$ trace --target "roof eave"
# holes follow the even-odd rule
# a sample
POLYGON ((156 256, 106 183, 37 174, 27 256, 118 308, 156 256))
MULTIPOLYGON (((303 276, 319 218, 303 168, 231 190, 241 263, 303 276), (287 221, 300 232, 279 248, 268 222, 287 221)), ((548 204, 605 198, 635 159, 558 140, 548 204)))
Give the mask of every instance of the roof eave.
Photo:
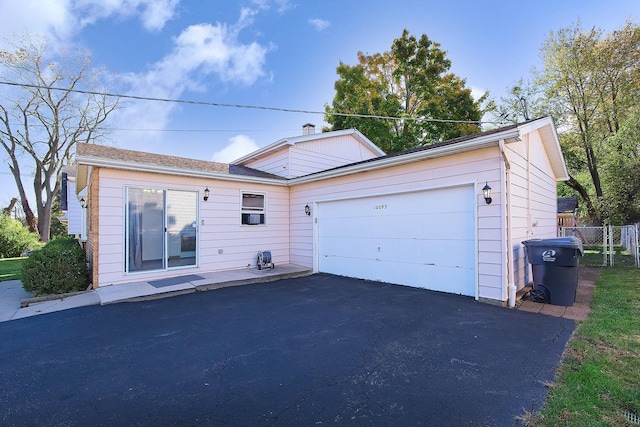
POLYGON ((296 142, 292 142, 290 138, 284 138, 250 153, 238 159, 232 161, 231 163, 241 165, 246 162, 258 159, 274 151, 276 151, 285 146, 292 145, 296 142))
POLYGON ((296 178, 290 180, 290 185, 306 183, 329 178, 339 177, 356 173, 386 168, 429 159, 491 147, 498 145, 500 140, 519 137, 520 133, 518 129, 514 128, 501 132, 476 138, 459 143, 444 146, 386 158, 369 162, 365 162, 345 167, 296 178))
POLYGON ((202 171, 190 169, 170 167, 159 165, 134 163, 130 162, 86 156, 76 156, 76 160, 78 165, 78 176, 82 172, 85 176, 89 170, 80 169, 87 166, 112 168, 117 169, 153 173, 167 174, 177 176, 184 176, 222 180, 229 181, 237 181, 257 183, 261 183, 286 186, 287 182, 284 180, 251 176, 231 174, 218 172, 202 171))
POLYGON ((352 135, 362 143, 369 147, 374 152, 383 157, 386 153, 383 151, 372 142, 363 134, 356 129, 345 129, 342 130, 305 135, 301 135, 282 139, 259 149, 240 158, 233 161, 232 163, 241 165, 247 162, 255 160, 271 154, 285 146, 292 146, 298 143, 339 136, 352 135))
POLYGON ((554 127, 553 121, 549 116, 541 119, 536 120, 517 126, 521 133, 528 133, 534 130, 539 130, 542 136, 541 140, 546 152, 550 159, 551 168, 556 176, 556 181, 565 181, 569 180, 569 173, 564 158, 555 126, 554 127))

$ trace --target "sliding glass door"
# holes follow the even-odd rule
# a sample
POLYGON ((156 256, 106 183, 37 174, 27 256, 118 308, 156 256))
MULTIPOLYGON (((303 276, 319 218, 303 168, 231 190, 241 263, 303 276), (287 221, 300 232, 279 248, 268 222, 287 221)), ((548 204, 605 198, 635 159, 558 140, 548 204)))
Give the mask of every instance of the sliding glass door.
POLYGON ((167 200, 167 229, 168 267, 173 267, 191 265, 196 265, 197 233, 197 193, 191 192, 169 190, 166 192, 167 200))
POLYGON ((126 271, 131 272, 159 270, 183 266, 196 266, 197 254, 197 192, 136 188, 128 188, 126 192, 126 213, 125 218, 126 224, 125 237, 126 271))

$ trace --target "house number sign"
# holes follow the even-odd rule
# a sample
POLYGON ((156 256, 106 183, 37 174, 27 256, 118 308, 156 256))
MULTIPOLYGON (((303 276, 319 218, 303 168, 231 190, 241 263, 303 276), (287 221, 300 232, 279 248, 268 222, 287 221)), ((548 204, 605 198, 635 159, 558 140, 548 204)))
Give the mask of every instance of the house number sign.
POLYGON ((385 204, 381 204, 379 205, 374 205, 374 210, 376 210, 387 209, 387 205, 385 204))

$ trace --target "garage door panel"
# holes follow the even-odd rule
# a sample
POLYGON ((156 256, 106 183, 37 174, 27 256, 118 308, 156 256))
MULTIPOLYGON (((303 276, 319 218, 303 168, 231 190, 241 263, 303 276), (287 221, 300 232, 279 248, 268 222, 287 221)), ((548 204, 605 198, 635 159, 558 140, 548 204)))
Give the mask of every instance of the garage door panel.
POLYGON ((318 258, 320 271, 353 277, 407 285, 468 295, 475 295, 476 282, 475 201, 473 186, 460 187, 320 203, 318 207, 318 258))
POLYGON ((346 238, 343 236, 337 236, 335 237, 327 237, 323 239, 323 248, 321 251, 321 256, 329 256, 348 259, 352 258, 363 259, 375 259, 377 250, 377 240, 364 237, 356 237, 346 238))
POLYGON ((346 238, 342 237, 325 238, 321 255, 325 258, 329 257, 343 259, 346 263, 350 260, 357 261, 366 260, 388 262, 457 267, 464 266, 469 258, 474 256, 475 248, 473 241, 427 239, 382 239, 360 238, 346 238))
POLYGON ((444 291, 452 293, 468 295, 468 284, 469 274, 473 273, 472 269, 459 268, 448 266, 442 266, 399 263, 395 265, 391 264, 391 268, 383 271, 394 272, 389 274, 380 273, 379 278, 375 279, 384 282, 401 284, 433 290, 444 291))
POLYGON ((430 239, 399 239, 380 242, 379 249, 376 254, 378 260, 383 261, 403 262, 428 265, 440 265, 463 266, 467 264, 469 258, 474 256, 475 248, 473 241, 448 240, 430 239))
POLYGON ((354 259, 352 265, 348 267, 342 262, 333 257, 325 258, 325 264, 332 274, 378 281, 395 284, 399 284, 459 294, 468 295, 468 284, 469 276, 473 274, 474 270, 449 266, 437 265, 439 266, 418 264, 387 262, 384 268, 380 268, 381 262, 370 259, 354 259))
POLYGON ((451 212, 450 213, 430 214, 391 215, 331 218, 321 218, 322 226, 326 231, 324 235, 328 236, 353 237, 371 235, 375 229, 375 236, 381 238, 428 238, 433 239, 456 238, 465 238, 474 232, 473 222, 474 212, 451 212), (442 225, 434 228, 434 224, 442 225), (394 224, 390 228, 389 224, 394 224))

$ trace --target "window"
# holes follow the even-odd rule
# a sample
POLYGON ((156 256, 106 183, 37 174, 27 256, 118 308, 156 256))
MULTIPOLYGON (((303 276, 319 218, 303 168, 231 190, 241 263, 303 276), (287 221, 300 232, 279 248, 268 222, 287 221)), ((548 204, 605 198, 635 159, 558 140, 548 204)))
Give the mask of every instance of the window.
POLYGON ((242 192, 241 219, 241 224, 246 225, 256 225, 265 224, 265 194, 251 193, 242 192))

